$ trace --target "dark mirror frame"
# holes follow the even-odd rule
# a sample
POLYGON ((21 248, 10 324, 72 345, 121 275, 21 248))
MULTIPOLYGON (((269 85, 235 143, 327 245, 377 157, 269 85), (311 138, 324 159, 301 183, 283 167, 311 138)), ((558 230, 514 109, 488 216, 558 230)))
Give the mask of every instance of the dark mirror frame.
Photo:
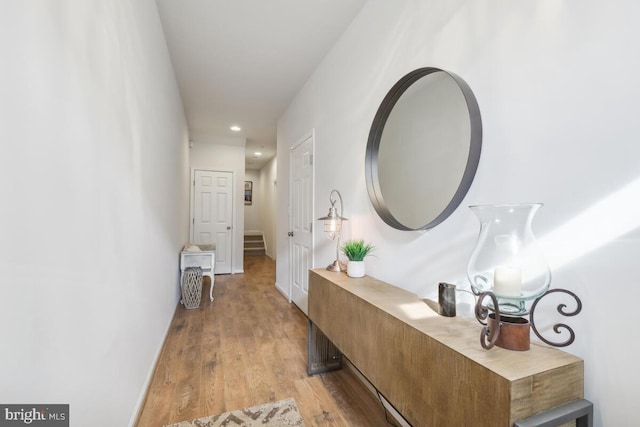
MULTIPOLYGON (((381 103, 374 118, 369 135, 366 149, 365 168, 366 181, 369 197, 376 211, 383 221, 392 227, 401 230, 424 230, 434 227, 442 222, 457 208, 468 191, 474 178, 479 162, 482 143, 482 126, 479 108, 473 92, 463 79, 453 73, 434 67, 426 67, 412 71, 400 79, 390 90, 381 103), (470 123, 470 147, 464 172, 458 188, 449 202, 443 209, 439 215, 432 219, 425 219, 426 224, 418 228, 411 228, 397 220, 391 213, 385 203, 380 187, 378 173, 378 153, 384 128, 388 118, 395 105, 402 95, 413 83, 426 76, 436 72, 443 72, 450 76, 458 85, 465 99, 468 108, 470 123)), ((398 189, 398 191, 406 191, 406 189, 398 189)), ((403 149, 400 145, 397 149, 403 149)), ((425 153, 426 157, 430 153, 425 153)))

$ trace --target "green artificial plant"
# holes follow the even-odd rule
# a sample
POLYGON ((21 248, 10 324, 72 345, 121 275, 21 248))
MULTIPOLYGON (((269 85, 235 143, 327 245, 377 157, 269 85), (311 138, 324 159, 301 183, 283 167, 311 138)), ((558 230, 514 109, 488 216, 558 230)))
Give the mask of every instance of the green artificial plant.
POLYGON ((344 243, 344 245, 340 248, 350 261, 363 261, 366 256, 373 250, 373 246, 369 243, 365 243, 364 240, 349 240, 344 243))

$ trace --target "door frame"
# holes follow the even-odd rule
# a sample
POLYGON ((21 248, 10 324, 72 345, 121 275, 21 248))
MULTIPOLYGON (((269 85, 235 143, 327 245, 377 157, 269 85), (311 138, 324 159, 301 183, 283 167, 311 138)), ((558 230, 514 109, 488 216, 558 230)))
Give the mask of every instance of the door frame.
POLYGON ((225 170, 202 168, 198 167, 194 168, 192 167, 190 171, 190 190, 189 213, 189 243, 194 242, 195 201, 195 175, 196 171, 231 173, 232 183, 231 191, 232 189, 231 219, 232 224, 230 244, 231 246, 230 262, 231 268, 231 274, 235 274, 233 266, 236 235, 235 194, 235 174, 233 170, 225 170))
MULTIPOLYGON (((292 207, 293 193, 293 172, 293 163, 292 159, 294 150, 303 143, 310 138, 311 140, 311 150, 312 154, 311 171, 312 182, 311 189, 311 207, 312 217, 315 217, 315 184, 316 180, 315 155, 315 129, 313 128, 301 137, 293 144, 289 147, 289 175, 288 184, 289 188, 288 207, 288 222, 289 232, 293 229, 292 207)), ((289 304, 293 302, 292 298, 294 274, 293 267, 293 241, 290 236, 288 239, 289 261, 289 285, 288 298, 289 304)), ((315 250, 314 252, 315 242, 314 235, 315 225, 313 224, 311 232, 310 253, 310 260, 311 268, 315 268, 315 250)))

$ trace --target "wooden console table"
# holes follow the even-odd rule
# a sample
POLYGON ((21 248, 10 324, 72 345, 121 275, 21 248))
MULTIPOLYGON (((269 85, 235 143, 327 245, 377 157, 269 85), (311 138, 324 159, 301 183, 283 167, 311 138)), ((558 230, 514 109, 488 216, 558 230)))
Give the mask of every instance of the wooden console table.
POLYGON ((445 427, 511 427, 518 421, 566 403, 583 398, 583 360, 560 350, 532 342, 530 351, 518 352, 495 347, 488 351, 480 347, 479 337, 481 326, 474 318, 440 316, 415 294, 370 277, 351 279, 346 274, 317 269, 309 271, 309 318, 363 374, 392 405, 414 426, 445 427))

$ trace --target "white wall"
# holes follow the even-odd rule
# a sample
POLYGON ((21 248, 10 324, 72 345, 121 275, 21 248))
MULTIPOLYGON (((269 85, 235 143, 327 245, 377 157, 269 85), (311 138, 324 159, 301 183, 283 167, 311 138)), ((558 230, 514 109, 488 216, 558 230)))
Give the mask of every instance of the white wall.
POLYGON ((2 2, 0 25, 1 76, 0 81, 0 255, 0 343, 0 401, 4 403, 70 403, 72 425, 123 426, 132 423, 178 301, 178 253, 188 234, 188 162, 186 122, 154 1, 124 1, 12 0, 2 2))
POLYGON ((262 209, 261 205, 262 200, 260 176, 260 171, 254 170, 246 170, 244 180, 247 181, 252 181, 253 185, 253 190, 252 205, 244 205, 244 222, 245 232, 254 232, 261 231, 261 221, 262 209))
MULTIPOLYGON (((636 316, 635 304, 640 298, 640 263, 636 261, 640 250, 640 122, 637 118, 640 89, 636 75, 640 74, 640 6, 633 0, 620 0, 610 8, 595 0, 481 1, 460 0, 402 1, 370 0, 286 111, 278 124, 278 283, 288 283, 287 203, 288 197, 288 147, 308 129, 316 129, 316 218, 327 209, 326 198, 333 187, 341 191, 345 202, 345 216, 351 218, 345 236, 364 237, 376 245, 376 257, 367 258, 368 274, 434 299, 439 280, 466 285, 465 268, 480 226, 467 205, 518 202, 545 202, 534 221, 534 231, 540 237, 552 267, 555 287, 566 287, 580 294, 585 310, 575 319, 558 318, 576 327, 577 341, 567 350, 585 359, 585 394, 596 406, 596 426, 632 426, 636 424, 635 407, 640 399, 639 341, 632 337, 636 316), (387 90, 409 70, 430 65, 455 72, 467 81, 477 97, 483 119, 483 151, 477 176, 464 202, 447 221, 428 232, 404 232, 391 229, 378 218, 368 200, 364 177, 365 146, 373 117, 387 90)), ((332 259, 332 248, 316 226, 316 265, 324 265, 332 259)))
POLYGON ((276 229, 277 195, 277 160, 274 156, 260 171, 260 184, 258 196, 260 197, 261 205, 262 206, 260 219, 261 223, 261 228, 264 234, 266 249, 266 255, 273 259, 276 259, 275 240, 276 229))
POLYGON ((233 229, 232 273, 243 273, 244 206, 245 149, 246 139, 239 137, 231 137, 192 132, 191 137, 193 144, 189 156, 191 169, 222 171, 233 173, 234 187, 233 229))

